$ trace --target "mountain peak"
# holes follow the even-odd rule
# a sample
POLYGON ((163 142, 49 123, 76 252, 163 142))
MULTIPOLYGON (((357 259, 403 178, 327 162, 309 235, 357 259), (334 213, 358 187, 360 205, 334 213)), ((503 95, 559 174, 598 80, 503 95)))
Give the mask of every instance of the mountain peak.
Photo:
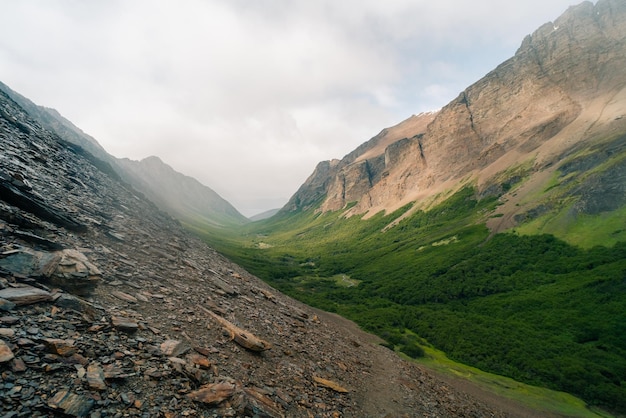
POLYGON ((559 18, 542 26, 524 40, 515 55, 459 94, 457 98, 437 112, 414 116, 391 128, 386 129, 350 153, 336 165, 318 169, 296 193, 285 210, 307 207, 296 203, 320 201, 319 209, 323 211, 338 210, 353 202, 350 214, 375 213, 383 210, 392 211, 410 202, 426 204, 442 192, 474 181, 481 189, 488 189, 496 179, 513 166, 530 161, 534 171, 553 166, 559 159, 600 136, 618 132, 625 124, 618 116, 626 113, 626 89, 626 3, 619 0, 601 0, 595 5, 589 1, 571 7, 559 18))

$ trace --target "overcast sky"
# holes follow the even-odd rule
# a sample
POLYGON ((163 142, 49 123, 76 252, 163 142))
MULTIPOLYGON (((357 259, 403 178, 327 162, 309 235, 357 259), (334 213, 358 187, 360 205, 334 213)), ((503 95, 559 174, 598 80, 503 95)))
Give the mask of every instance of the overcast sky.
POLYGON ((306 179, 319 161, 340 158, 382 130, 418 113, 443 107, 469 85, 514 54, 524 37, 545 23, 553 20, 578 0, 382 0, 29 0, 0 0, 0 80, 38 104, 56 109, 84 131, 97 139, 111 155, 139 160, 155 154, 178 171, 194 177, 215 190, 246 216, 282 206, 306 179))

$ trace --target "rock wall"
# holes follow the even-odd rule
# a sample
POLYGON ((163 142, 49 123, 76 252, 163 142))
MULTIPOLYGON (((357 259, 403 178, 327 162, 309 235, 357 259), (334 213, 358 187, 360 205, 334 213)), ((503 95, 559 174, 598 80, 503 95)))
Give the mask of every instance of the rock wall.
MULTIPOLYGON (((361 213, 395 209, 417 198, 424 199, 440 192, 443 186, 471 178, 482 178, 503 171, 512 163, 544 158, 542 153, 565 155, 589 137, 580 134, 569 141, 556 142, 548 151, 545 145, 574 123, 579 133, 594 127, 597 138, 599 128, 595 121, 601 118, 603 109, 626 84, 626 4, 619 0, 600 0, 595 6, 590 1, 570 8, 554 22, 547 23, 525 38, 516 54, 463 92, 434 116, 426 125, 401 130, 404 135, 385 141, 385 130, 336 164, 337 169, 328 171, 328 179, 317 179, 317 185, 325 184, 324 190, 316 189, 316 196, 325 196, 320 210, 337 210, 354 201, 359 201, 350 213, 361 213), (377 155, 385 155, 385 162, 380 176, 373 177, 362 166, 362 159, 370 160, 377 155)), ((305 183, 295 196, 302 196, 312 193, 305 183)), ((290 210, 300 208, 292 203, 290 210)), ((545 167, 551 161, 543 161, 545 167)))

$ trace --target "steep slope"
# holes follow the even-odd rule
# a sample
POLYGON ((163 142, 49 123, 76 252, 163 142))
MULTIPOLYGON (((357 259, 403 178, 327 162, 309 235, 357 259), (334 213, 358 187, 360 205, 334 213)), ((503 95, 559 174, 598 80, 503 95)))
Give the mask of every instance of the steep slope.
POLYGON ((122 178, 132 184, 160 207, 179 219, 196 223, 204 223, 221 225, 236 224, 242 224, 248 221, 245 217, 238 212, 232 205, 207 186, 203 185, 195 179, 177 172, 157 157, 153 156, 139 161, 135 161, 128 159, 118 159, 117 164, 121 169, 122 178))
POLYGON ((203 185, 194 179, 177 172, 155 157, 148 158, 140 162, 116 158, 108 153, 94 138, 85 133, 55 110, 37 105, 0 82, 0 89, 4 92, 24 109, 40 124, 47 129, 57 134, 65 141, 78 145, 103 163, 98 163, 103 169, 114 172, 129 184, 147 196, 161 208, 173 216, 186 221, 223 225, 244 223, 248 220, 230 204, 209 187, 203 185))
POLYGON ((186 233, 179 224, 133 190, 92 163, 91 155, 44 129, 5 94, 0 91, 0 312, 0 400, 0 413, 4 416, 213 416, 320 417, 407 416, 503 416, 430 376, 341 322, 285 297, 186 233))
MULTIPOLYGON (((424 124, 417 124, 381 147, 369 149, 371 143, 384 143, 379 138, 385 131, 339 161, 323 162, 292 198, 283 211, 305 209, 319 203, 321 211, 336 210, 356 201, 350 213, 371 215, 382 210, 391 211, 416 200, 419 207, 425 207, 443 192, 454 190, 470 182, 477 184, 481 193, 505 193, 500 185, 523 181, 536 186, 522 190, 530 194, 542 189, 560 162, 584 149, 616 149, 610 142, 626 129, 626 74, 623 70, 626 60, 626 4, 619 0, 599 0, 596 5, 586 2, 570 8, 558 19, 543 26, 525 39, 515 55, 466 90, 424 124)), ((521 203, 520 191, 516 190, 515 203, 500 209, 506 222, 493 226, 498 230, 514 225, 516 216, 533 209, 521 203)), ((411 119, 391 129, 404 127, 411 119)), ((502 199, 512 199, 512 193, 502 199)))

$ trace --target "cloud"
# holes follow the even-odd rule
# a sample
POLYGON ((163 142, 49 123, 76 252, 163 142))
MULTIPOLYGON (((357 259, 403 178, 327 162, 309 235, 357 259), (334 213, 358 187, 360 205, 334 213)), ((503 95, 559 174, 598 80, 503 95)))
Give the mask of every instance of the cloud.
POLYGON ((222 1, 200 0, 113 0, 105 2, 90 0, 0 0, 0 80, 40 104, 55 108, 96 139, 112 154, 137 159, 156 154, 180 172, 194 176, 220 193, 248 215, 266 209, 267 202, 286 201, 321 159, 339 158, 383 129, 419 112, 443 106, 463 89, 513 54, 525 35, 565 11, 569 0, 513 2, 495 0, 457 1, 387 0, 306 1, 302 0, 222 1))

